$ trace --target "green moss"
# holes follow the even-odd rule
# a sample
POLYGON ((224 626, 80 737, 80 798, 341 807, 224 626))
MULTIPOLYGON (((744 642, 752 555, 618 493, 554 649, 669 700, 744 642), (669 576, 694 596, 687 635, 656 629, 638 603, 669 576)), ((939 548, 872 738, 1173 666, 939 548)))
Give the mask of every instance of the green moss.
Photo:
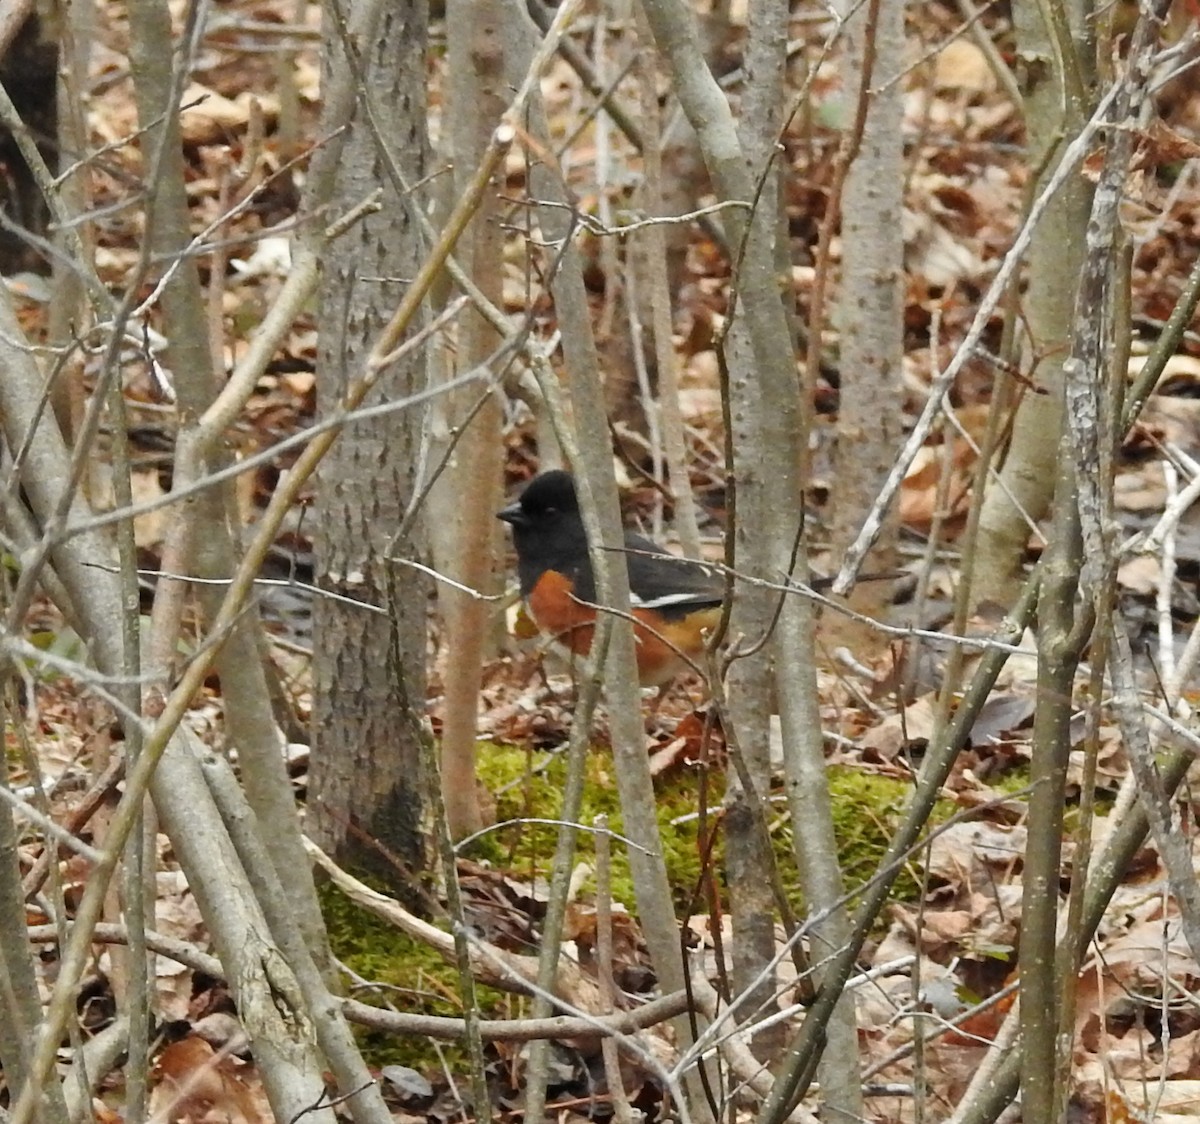
MULTIPOLYGON (((363 1002, 382 1007, 390 1005, 405 1012, 453 1016, 462 1015, 458 971, 431 948, 401 932, 353 902, 329 882, 321 882, 318 891, 333 953, 358 976, 377 986, 365 988, 353 981, 346 982, 346 993, 363 1002)), ((429 1039, 355 1027, 355 1033, 369 1065, 376 1067, 392 1064, 406 1065, 429 1074, 441 1066, 436 1049, 429 1039)), ((484 1017, 513 1017, 520 999, 477 984, 476 991, 484 1017)), ((452 1069, 461 1072, 466 1066, 466 1049, 457 1042, 441 1043, 442 1051, 452 1069)), ((389 887, 378 887, 382 892, 391 893, 389 887)))
MULTIPOLYGON (((904 779, 880 775, 849 766, 834 766, 826 770, 831 794, 834 827, 845 886, 849 891, 862 885, 874 875, 901 820, 912 785, 904 779)), ((795 900, 800 899, 798 874, 795 863, 790 822, 783 822, 775 834, 776 852, 784 883, 795 900)), ((912 901, 919 895, 921 882, 920 859, 919 854, 909 861, 894 883, 891 895, 895 900, 912 901)), ((956 809, 950 801, 939 801, 930 820, 930 827, 949 819, 956 809)))
MULTIPOLYGON (((487 743, 480 747, 478 770, 482 785, 496 796, 496 819, 500 827, 472 846, 471 857, 484 858, 511 872, 515 878, 544 878, 550 875, 559 828, 556 824, 519 821, 560 819, 566 768, 565 756, 530 752, 518 747, 487 743)), ((666 864, 678 906, 685 906, 701 869, 696 844, 699 823, 695 815, 699 782, 695 773, 684 772, 655 784, 666 864)), ((585 794, 579 822, 590 826, 598 814, 608 815, 610 830, 621 835, 623 826, 611 756, 605 749, 589 753, 585 794)), ((618 842, 612 849, 612 899, 634 909, 635 895, 624 847, 618 842)), ((593 863, 594 841, 591 832, 577 833, 577 862, 593 863)), ((711 808, 720 801, 721 790, 718 786, 709 801, 711 808)))
POLYGON ((990 773, 986 779, 987 785, 1001 795, 1025 795, 1031 783, 1031 769, 1028 761, 1020 760, 1015 760, 1008 768, 990 773))
MULTIPOLYGON (((497 828, 472 843, 467 857, 484 861, 519 881, 543 881, 550 873, 559 827, 546 821, 560 818, 565 758, 491 743, 480 746, 479 773, 484 788, 495 795, 497 828)), ((354 989, 355 997, 384 1006, 389 1000, 400 1010, 460 1016, 458 971, 435 953, 354 904, 329 884, 319 891, 333 950, 356 974, 378 985, 378 990, 354 989)), ((849 888, 862 883, 874 873, 897 823, 911 784, 847 767, 833 767, 828 771, 839 851, 849 888)), ((666 865, 679 917, 707 909, 703 897, 695 898, 702 865, 698 847, 701 774, 686 767, 656 781, 655 794, 666 865)), ((590 825, 597 814, 607 814, 612 831, 623 832, 611 754, 603 749, 589 753, 582 823, 590 825)), ((359 1030, 360 1039, 371 1065, 402 1064, 428 1072, 438 1064, 436 1052, 427 1040, 359 1030)), ((799 910, 800 897, 790 827, 777 802, 772 804, 772 836, 780 877, 799 910)), ((635 912, 636 900, 624 847, 619 841, 612 847, 612 898, 635 912)), ((519 1012, 520 999, 481 986, 478 991, 484 1017, 511 1017, 519 1012)), ((725 777, 714 771, 704 794, 711 825, 719 824, 725 777)), ((915 860, 897 882, 895 896, 911 899, 917 894, 919 874, 915 860)), ((593 863, 595 837, 589 832, 577 834, 577 862, 593 863)), ((457 1043, 442 1044, 452 1068, 465 1064, 465 1052, 457 1043)), ((712 859, 722 897, 722 838, 719 833, 712 859)), ((941 806, 935 820, 944 820, 952 809, 941 806)))
MULTIPOLYGON (((556 819, 560 814, 565 760, 510 746, 486 744, 480 747, 480 776, 487 790, 496 794, 498 823, 506 825, 484 837, 483 852, 490 861, 512 871, 515 877, 545 877, 550 871, 558 828, 551 824, 515 823, 522 819, 556 819)), ((873 875, 897 825, 911 787, 910 782, 839 765, 828 770, 839 852, 848 888, 863 883, 873 875)), ((656 781, 655 794, 666 865, 679 916, 704 908, 693 898, 703 866, 698 848, 701 777, 697 770, 682 769, 656 781)), ((605 812, 615 833, 622 830, 611 755, 598 749, 588 756, 588 780, 580 822, 590 824, 597 813, 605 812)), ((781 880, 795 901, 799 901, 798 878, 787 816, 772 817, 772 834, 781 880)), ((613 899, 634 910, 635 898, 622 846, 613 848, 613 899)), ((724 790, 724 775, 710 773, 706 801, 711 823, 717 823, 724 790)), ((895 895, 906 900, 916 897, 920 875, 915 862, 898 879, 895 895)), ((577 840, 577 861, 592 862, 593 842, 590 833, 581 832, 577 840)), ((948 803, 937 810, 933 822, 941 822, 954 811, 948 803)), ((721 872, 721 838, 712 852, 717 871, 721 872)))

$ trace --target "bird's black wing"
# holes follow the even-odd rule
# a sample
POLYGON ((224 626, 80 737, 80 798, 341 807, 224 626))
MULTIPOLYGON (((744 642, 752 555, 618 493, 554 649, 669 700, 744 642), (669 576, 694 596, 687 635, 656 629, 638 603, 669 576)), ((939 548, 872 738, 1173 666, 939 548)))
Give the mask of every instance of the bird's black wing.
POLYGON ((631 593, 636 607, 652 608, 669 617, 719 605, 723 601, 725 585, 722 575, 714 569, 699 562, 670 554, 649 539, 628 531, 624 537, 631 593))

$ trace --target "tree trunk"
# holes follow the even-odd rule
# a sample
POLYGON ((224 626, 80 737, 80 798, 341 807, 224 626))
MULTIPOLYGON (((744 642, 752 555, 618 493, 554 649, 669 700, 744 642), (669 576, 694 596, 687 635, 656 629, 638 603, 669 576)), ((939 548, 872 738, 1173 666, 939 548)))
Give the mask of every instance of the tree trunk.
MULTIPOLYGON (((1032 525, 1046 516, 1053 494, 1063 411, 1063 362, 1068 352, 1074 300, 1084 254, 1085 234, 1093 191, 1087 176, 1072 176, 1046 210, 1039 237, 1030 244, 1027 287, 1022 304, 1022 330, 1026 337, 1024 368, 1043 393, 1025 394, 1016 411, 1010 445, 998 479, 990 481, 981 510, 974 593, 975 603, 990 600, 1006 607, 1014 597, 1032 525)), ((1043 169, 1038 183, 1043 185, 1054 171, 1060 153, 1087 119, 1094 80, 1094 48, 1085 29, 1092 27, 1079 2, 1048 6, 1028 0, 1013 5, 1021 66, 1018 75, 1024 95, 1031 167, 1043 169), (1048 26, 1044 15, 1058 13, 1054 26, 1048 26)))
MULTIPOLYGON (((446 414, 440 460, 447 441, 458 438, 446 470, 431 495, 436 515, 430 527, 438 571, 486 595, 498 593, 499 523, 493 515, 501 505, 504 446, 502 438, 503 404, 500 389, 489 391, 487 400, 478 410, 480 389, 473 384, 441 400, 446 414)), ((483 664, 497 617, 493 602, 484 601, 444 584, 437 590, 444 630, 443 691, 444 702, 441 751, 442 793, 451 834, 459 839, 485 825, 475 777, 477 720, 483 664)), ((465 192, 508 100, 503 81, 502 13, 496 0, 451 0, 448 11, 451 24, 472 30, 449 38, 450 126, 445 155, 454 168, 454 198, 465 192)), ((498 306, 502 304, 503 248, 497 188, 488 193, 458 246, 459 255, 478 286, 498 306)), ((486 361, 500 341, 496 331, 473 310, 462 319, 453 361, 461 370, 486 361)))
MULTIPOLYGON (((425 583, 404 572, 390 597, 387 555, 403 519, 413 490, 423 410, 409 408, 353 424, 319 469, 315 510, 315 553, 319 585, 361 604, 319 597, 315 606, 313 742, 309 798, 310 832, 338 860, 395 880, 397 859, 411 871, 423 867, 421 755, 427 596, 425 583)), ((357 109, 337 167, 330 214, 345 213, 383 184, 383 207, 331 244, 321 293, 318 401, 322 413, 337 409, 350 372, 358 370, 421 258, 420 236, 396 185, 386 181, 381 141, 409 183, 421 179, 426 165, 424 57, 428 10, 424 0, 389 3, 368 34, 354 36, 363 49, 357 109), (380 135, 376 137, 367 116, 368 106, 380 135)), ((368 404, 405 396, 424 384, 421 361, 408 359, 397 364, 368 404)), ((326 74, 349 65, 336 25, 330 21, 326 74)), ((365 5, 348 11, 350 28, 358 30, 365 5)))
MULTIPOLYGON (((903 353, 903 87, 898 77, 906 67, 903 0, 883 0, 878 6, 864 5, 850 20, 847 96, 853 103, 860 96, 868 98, 860 143, 847 172, 841 205, 842 259, 841 284, 836 313, 839 341, 841 383, 833 489, 828 505, 834 549, 839 553, 855 538, 893 464, 901 438, 901 365, 903 353), (863 70, 873 55, 873 64, 864 81, 863 70)), ((877 643, 877 632, 862 623, 832 613, 821 625, 828 641, 862 652, 877 643)), ((867 616, 878 617, 887 604, 889 586, 885 583, 863 583, 852 593, 851 606, 867 616)), ((886 521, 872 568, 883 569, 892 565, 897 522, 894 510, 886 521)))
MULTIPOLYGON (((779 986, 771 966, 776 950, 776 911, 766 830, 771 783, 769 720, 776 707, 773 674, 777 652, 773 643, 732 663, 726 683, 726 703, 746 773, 730 768, 725 799, 726 867, 732 939, 729 952, 733 988, 740 1004, 737 1015, 745 1023, 752 1022, 759 1010, 768 1009, 779 986)), ((775 572, 772 536, 760 533, 767 523, 766 477, 769 457, 794 461, 793 448, 766 448, 767 388, 754 356, 754 343, 740 309, 731 326, 728 349, 731 443, 736 484, 735 555, 738 570, 761 578, 775 572)), ((749 175, 756 181, 768 169, 754 219, 763 256, 779 261, 780 240, 786 242, 786 227, 778 221, 780 180, 777 164, 768 164, 782 125, 787 5, 776 2, 757 5, 748 17, 745 61, 747 77, 737 128, 749 175)), ((772 589, 738 582, 735 588, 730 634, 757 638, 772 631, 778 600, 772 589)), ((770 1061, 786 1042, 783 1026, 755 1035, 756 1056, 770 1061)))

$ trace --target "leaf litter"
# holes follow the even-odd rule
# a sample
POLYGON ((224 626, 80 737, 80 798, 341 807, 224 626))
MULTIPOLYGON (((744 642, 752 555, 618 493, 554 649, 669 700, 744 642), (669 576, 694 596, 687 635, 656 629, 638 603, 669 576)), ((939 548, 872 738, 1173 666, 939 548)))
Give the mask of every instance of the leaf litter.
MULTIPOLYGON (((857 992, 864 1062, 885 1060, 922 1025, 932 1027, 1005 988, 1015 963, 1021 897, 1022 805, 1003 786, 1019 781, 1028 761, 1035 667, 1018 660, 983 710, 946 797, 979 817, 938 832, 920 862, 925 889, 918 901, 896 901, 862 968, 919 957, 922 987, 915 999, 907 971, 857 992)), ((912 153, 905 216, 908 409, 915 409, 931 375, 963 338, 979 295, 1012 237, 1027 177, 1017 120, 975 44, 951 36, 948 12, 933 4, 909 15, 925 43, 944 42, 927 73, 909 75, 907 129, 931 129, 912 153), (936 315, 941 333, 933 348, 927 336, 936 315)), ((1156 851, 1147 844, 1112 903, 1079 983, 1074 1098, 1082 1119, 1141 1120, 1156 1102, 1156 1120, 1192 1119, 1200 1090, 1200 1025, 1191 1002, 1196 979, 1156 851)), ((252 27, 266 21, 295 32, 303 130, 313 136, 317 107, 317 5, 258 0, 222 5, 222 26, 209 33, 183 117, 195 229, 218 218, 220 172, 238 157, 253 112, 276 124, 275 74, 252 27)), ((255 1121, 271 1119, 223 982, 161 955, 156 961, 156 1008, 170 1030, 156 1055, 151 1108, 165 1119, 255 1121)), ((1162 328, 1199 244, 1195 98, 1179 98, 1138 141, 1140 176, 1126 208, 1133 243, 1133 322, 1148 340, 1162 328)), ((101 277, 118 287, 139 253, 129 185, 142 173, 121 6, 101 3, 88 122, 93 144, 113 146, 94 177, 95 206, 113 209, 95 252, 101 277)), ((721 476, 722 421, 712 334, 727 310, 729 271, 721 250, 693 229, 676 313, 683 407, 696 485, 709 489, 721 476)), ((901 706, 884 690, 895 656, 856 654, 874 679, 852 686, 841 673, 821 676, 831 755, 840 763, 907 776, 934 728, 936 695, 925 692, 901 706)), ((1169 496, 1162 464, 1168 454, 1200 458, 1200 340, 1190 335, 1122 451, 1116 484, 1117 517, 1125 536, 1146 533, 1169 496)), ((480 707, 481 736, 529 749, 531 765, 563 744, 573 719, 573 684, 526 638, 488 666, 480 707)), ((93 703, 65 678, 45 677, 36 682, 25 729, 55 818, 67 817, 110 731, 93 703)), ((283 172, 264 201, 229 224, 236 247, 220 308, 227 364, 238 356, 288 268, 273 226, 292 217, 295 177, 283 172)), ((230 435, 236 451, 254 452, 311 423, 314 413, 315 325, 304 314, 230 435)), ((497 946, 527 951, 535 944, 548 852, 535 872, 463 866, 463 882, 474 921, 497 946)), ((828 179, 819 150, 837 138, 819 114, 810 137, 788 136, 787 216, 794 235, 794 291, 800 316, 807 315, 813 277, 810 265, 828 179)), ((936 484, 949 455, 952 506, 942 534, 958 535, 975 477, 972 441, 943 433, 919 457, 900 492, 903 525, 916 537, 927 533, 938 510, 936 484)), ((135 499, 161 495, 175 425, 144 360, 132 354, 125 387, 136 453, 135 499)), ((665 779, 723 761, 695 681, 676 690, 658 709, 651 741, 665 779)), ((992 1024, 931 1039, 926 1067, 938 1119, 964 1087, 998 1018, 992 1024)), ((606 1114, 609 1099, 597 1057, 557 1048, 550 1101, 564 1117, 606 1114)), ((205 954, 211 951, 197 907, 164 845, 158 874, 155 929, 205 954)), ((456 1112, 442 1071, 385 1067, 399 1120, 450 1119, 456 1112)), ((1169 607, 1180 639, 1197 617, 1200 538, 1191 512, 1179 524, 1169 607)), ((308 708, 304 595, 272 625, 300 713, 308 708)), ((631 902, 618 902, 615 970, 644 995, 653 985, 631 902)), ((1162 571, 1156 555, 1128 556, 1118 575, 1124 601, 1145 606, 1144 628, 1151 637, 1162 571)), ((976 444, 996 370, 973 359, 951 398, 976 444)), ((587 103, 570 68, 560 62, 542 85, 554 127, 565 135, 587 103)), ((523 1050, 496 1046, 493 1088, 511 1115, 518 1115, 523 1050)), ((595 972, 595 906, 584 893, 569 909, 569 936, 586 971, 595 972)), ((285 454, 247 479, 237 498, 243 519, 252 521, 295 454, 285 454)), ((1105 726, 1098 765, 1102 789, 1110 794, 1127 771, 1118 735, 1105 726)), ((300 523, 280 548, 289 576, 311 575, 311 546, 300 523)), ((530 423, 522 421, 508 434, 510 479, 529 477, 530 423)), ((215 685, 188 719, 208 741, 222 740, 215 685)), ((69 629, 42 603, 28 623, 29 635, 70 643, 69 629)), ((688 918, 711 978, 718 978, 711 914, 688 918)), ((138 548, 153 561, 161 551, 164 519, 151 515, 135 523, 138 548)), ((646 1073, 624 1064, 629 1096, 650 1109, 662 1093, 646 1073)), ((573 151, 572 174, 581 193, 595 192, 591 138, 573 151)), ((828 416, 818 421, 812 497, 819 498, 831 433, 828 416)), ((86 860, 62 855, 59 867, 69 905, 88 873, 86 860)), ((872 1121, 911 1120, 911 1102, 893 1098, 871 1101, 872 1121)), ((98 943, 91 983, 102 998, 112 971, 112 950, 98 943)), ((506 274, 506 304, 520 310, 530 299, 517 268, 506 274)), ((260 175, 276 174, 290 156, 269 135, 260 175)), ((120 1096, 119 1070, 101 1091, 97 1116, 108 1120, 120 1096)), ((21 844, 22 873, 32 868, 46 844, 32 835, 21 844)), ((891 1081, 911 1081, 912 1059, 901 1058, 882 1071, 891 1081)), ((813 101, 833 98, 830 78, 814 82, 813 101)), ((552 306, 536 292, 543 327, 551 327, 552 306)), ((779 1009, 791 1007, 789 981, 780 975, 779 1009)), ((1074 752, 1071 784, 1082 784, 1082 753, 1074 752)), ((9 766, 12 786, 31 780, 21 765, 9 766)), ((836 409, 837 387, 826 382, 822 401, 836 409)), ((49 954, 38 961, 47 982, 56 963, 49 954)), ((440 700, 434 675, 430 705, 436 722, 440 700)), ((983 25, 1003 39, 1004 24, 988 17, 983 25)), ((509 175, 520 189, 525 167, 516 162, 509 175)), ((37 330, 37 300, 23 312, 37 330)), ((707 523, 719 530, 719 498, 707 523)), ((30 922, 46 921, 33 899, 30 922)), ((797 36, 818 33, 800 20, 797 36)), ((509 245, 514 267, 524 251, 509 245)))

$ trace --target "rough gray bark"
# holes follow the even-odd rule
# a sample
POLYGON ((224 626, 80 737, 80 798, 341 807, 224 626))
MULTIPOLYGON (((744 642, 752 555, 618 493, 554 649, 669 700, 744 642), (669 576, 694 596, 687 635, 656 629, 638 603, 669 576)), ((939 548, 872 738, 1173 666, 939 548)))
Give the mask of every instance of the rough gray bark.
POLYGON ((1082 553, 1073 471, 1065 441, 1056 494, 1053 542, 1045 558, 1038 607, 1037 636, 1038 651, 1037 710, 1034 717, 1028 838, 1023 876, 1020 954, 1021 978, 1020 1004, 1023 1101, 1030 1119, 1058 1120, 1065 1089, 1057 1085, 1057 1053, 1061 1014, 1057 998, 1061 993, 1057 970, 1059 888, 1066 781, 1071 745, 1069 727, 1073 714, 1073 690, 1076 667, 1090 629, 1080 629, 1075 610, 1082 553))
MULTIPOLYGON (((684 555, 700 558, 700 541, 695 502, 689 483, 686 435, 679 402, 677 360, 672 337, 672 293, 678 290, 687 246, 686 228, 679 224, 649 226, 634 242, 632 267, 639 277, 638 294, 653 334, 663 449, 674 502, 674 524, 684 555)), ((644 180, 640 194, 649 215, 662 216, 695 208, 699 178, 678 174, 682 155, 668 162, 659 148, 663 142, 657 94, 657 60, 653 52, 639 52, 635 64, 641 84, 642 127, 646 141, 642 154, 644 180)), ((649 40, 651 35, 640 7, 636 11, 639 40, 649 40)), ((689 128, 688 137, 694 149, 694 137, 689 128)))
MULTIPOLYGON (((87 130, 83 107, 95 20, 92 0, 76 0, 64 6, 60 14, 61 59, 58 77, 57 102, 59 107, 57 133, 61 152, 84 152, 87 146, 87 130)), ((76 334, 84 332, 91 321, 91 310, 85 298, 85 286, 69 256, 69 241, 60 231, 54 238, 63 256, 56 257, 52 265, 54 293, 48 312, 48 337, 53 346, 62 346, 76 334)), ((56 417, 65 436, 72 433, 76 416, 82 412, 83 364, 81 359, 69 365, 56 385, 53 400, 56 417)), ((87 197, 89 180, 80 168, 63 179, 60 190, 64 207, 72 214, 82 213, 91 202, 87 197)), ((92 231, 85 224, 79 239, 91 257, 92 231)))
MULTIPOLYGON (((191 735, 179 734, 164 756, 153 786, 154 801, 164 820, 175 828, 172 841, 174 849, 211 932, 217 953, 225 967, 241 1021, 263 1073, 288 1076, 270 1089, 272 1108, 278 1119, 312 1118, 312 1106, 324 1103, 323 1059, 318 1054, 315 1029, 295 975, 272 935, 188 743, 191 735)), ((316 1117, 332 1124, 334 1113, 328 1109, 316 1111, 316 1117)))
MULTIPOLYGON (((775 954, 776 909, 771 878, 772 859, 764 831, 771 781, 768 722, 776 706, 772 677, 777 653, 773 642, 739 657, 730 665, 724 695, 734 734, 731 742, 745 769, 729 771, 725 801, 725 857, 732 937, 729 953, 740 1021, 750 1025, 773 1005, 778 982, 767 968, 775 954)), ((777 458, 793 459, 794 448, 766 448, 768 396, 745 318, 738 313, 731 325, 726 353, 729 372, 728 405, 736 496, 734 557, 738 571, 766 580, 775 572, 774 542, 762 529, 768 525, 767 487, 777 458)), ((745 56, 746 78, 737 130, 750 178, 763 183, 753 222, 756 246, 763 256, 777 259, 781 240, 786 248, 786 229, 779 221, 780 174, 773 158, 783 119, 787 3, 760 3, 749 10, 745 56)), ((778 595, 768 588, 735 581, 730 633, 750 649, 774 627, 778 595)), ((766 1061, 784 1042, 782 1026, 755 1038, 755 1051, 766 1061)))
MULTIPOLYGON (((397 579, 392 602, 386 558, 412 495, 422 412, 410 409, 355 423, 319 468, 314 516, 317 583, 363 604, 364 608, 320 597, 314 607, 315 657, 309 807, 313 837, 342 861, 395 879, 394 860, 361 840, 360 831, 413 870, 425 866, 420 759, 425 688, 426 584, 410 572, 397 579)), ((358 371, 421 260, 421 240, 404 201, 384 176, 376 139, 361 118, 365 110, 360 99, 358 116, 340 150, 331 195, 336 212, 350 209, 383 184, 383 207, 329 247, 321 291, 318 399, 322 414, 337 408, 352 372, 358 371)), ((374 26, 352 40, 360 44, 361 97, 370 101, 384 143, 410 183, 421 179, 426 164, 424 59, 427 13, 423 0, 387 5, 374 26)), ((400 362, 369 401, 407 394, 423 384, 423 366, 411 359, 400 362)), ((326 54, 327 76, 350 66, 336 21, 330 20, 326 54)), ((365 3, 350 8, 349 25, 359 31, 365 3)))
MULTIPOLYGON (((0 1061, 12 1101, 16 1101, 29 1077, 30 1041, 42 1017, 30 945, 25 937, 25 902, 22 890, 18 851, 19 837, 11 809, 6 803, 0 810, 0 1061)), ((43 1087, 45 1124, 65 1124, 67 1117, 62 1085, 56 1080, 43 1087)), ((4 731, 9 716, 8 703, 9 688, 5 685, 0 731, 4 731)), ((0 777, 0 784, 7 785, 7 776, 0 777)))
MULTIPOLYGON (((840 551, 853 540, 895 459, 901 433, 901 367, 903 352, 903 194, 904 184, 903 83, 900 76, 908 65, 904 24, 905 0, 883 0, 878 4, 857 5, 847 27, 849 34, 845 84, 848 99, 866 98, 862 132, 846 174, 840 207, 842 252, 840 283, 835 314, 839 345, 840 395, 833 486, 828 505, 834 551, 840 551)), ((885 605, 889 587, 881 583, 864 583, 852 594, 851 607, 872 616, 885 605)), ((892 510, 876 549, 876 569, 890 566, 898 518, 892 510)), ((846 637, 854 647, 872 637, 861 625, 846 637)))
MULTIPOLYGON (((875 500, 894 458, 900 432, 899 383, 902 356, 903 260, 903 91, 899 76, 906 66, 903 0, 883 0, 855 7, 849 19, 846 64, 846 96, 855 103, 854 128, 861 119, 861 136, 846 138, 853 150, 840 201, 843 258, 836 318, 839 329, 841 384, 831 528, 835 550, 848 545, 875 500)), ((844 894, 820 739, 808 736, 799 751, 787 752, 787 790, 798 864, 810 911, 834 910, 815 930, 809 953, 818 962, 851 938, 848 911, 834 908, 844 894)), ((823 1092, 842 1114, 853 1118, 863 1113, 853 999, 844 999, 831 1021, 819 1074, 823 1092)), ((787 728, 798 733, 819 725, 814 686, 807 692, 781 696, 781 715, 787 728)), ((853 594, 852 606, 871 616, 882 608, 885 588, 866 584, 853 594)), ((834 621, 839 639, 857 648, 874 640, 868 628, 834 621)), ((884 528, 882 565, 887 565, 897 523, 894 512, 884 528)), ((781 646, 791 640, 791 632, 781 625, 781 646)))

